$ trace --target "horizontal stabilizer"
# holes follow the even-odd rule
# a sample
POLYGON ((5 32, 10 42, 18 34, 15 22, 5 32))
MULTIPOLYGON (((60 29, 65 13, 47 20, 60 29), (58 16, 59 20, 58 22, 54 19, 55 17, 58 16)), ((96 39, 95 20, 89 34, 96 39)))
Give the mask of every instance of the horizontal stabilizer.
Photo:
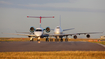
POLYGON ((46 17, 42 16, 27 16, 27 18, 54 18, 54 16, 50 16, 46 17))
POLYGON ((41 16, 27 16, 27 18, 40 18, 40 28, 41 26, 41 18, 54 18, 54 16, 47 16, 49 17, 41 16))

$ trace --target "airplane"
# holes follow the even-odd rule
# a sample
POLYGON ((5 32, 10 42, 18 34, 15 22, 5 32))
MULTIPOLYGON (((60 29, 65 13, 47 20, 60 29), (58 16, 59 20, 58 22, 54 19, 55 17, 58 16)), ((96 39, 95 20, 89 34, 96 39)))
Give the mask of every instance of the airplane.
POLYGON ((54 33, 53 34, 49 34, 50 37, 54 36, 56 38, 55 42, 56 40, 57 42, 60 37, 62 42, 63 40, 64 35, 66 37, 65 41, 68 41, 68 36, 73 36, 74 39, 77 39, 77 35, 85 34, 87 38, 90 38, 90 34, 102 33, 104 32, 93 32, 81 33, 73 33, 67 34, 63 33, 64 31, 73 30, 75 28, 67 29, 62 29, 61 26, 61 15, 60 18, 60 26, 56 26, 54 30, 54 33))
MULTIPOLYGON (((40 18, 40 27, 39 27, 35 29, 32 25, 30 28, 30 32, 18 32, 20 33, 18 34, 17 33, 13 35, 18 35, 28 36, 30 39, 30 41, 33 41, 33 37, 38 38, 37 41, 40 41, 40 38, 48 37, 46 38, 47 40, 49 35, 47 33, 49 33, 50 31, 50 27, 46 27, 44 30, 41 26, 41 18, 54 18, 54 16, 45 17, 41 16, 27 16, 27 18, 40 18), (46 33, 43 32, 45 31, 48 32, 46 33), (24 34, 20 34, 21 33, 26 33, 24 34)), ((12 34, 14 33, 9 33, 12 34)))

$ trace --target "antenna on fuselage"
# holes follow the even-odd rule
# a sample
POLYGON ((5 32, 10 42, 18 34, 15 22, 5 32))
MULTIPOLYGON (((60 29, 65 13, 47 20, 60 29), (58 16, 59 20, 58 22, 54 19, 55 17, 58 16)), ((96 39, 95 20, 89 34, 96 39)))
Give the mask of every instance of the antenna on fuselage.
POLYGON ((45 17, 39 16, 27 16, 27 18, 40 18, 40 28, 41 26, 41 18, 54 18, 54 16, 45 17))

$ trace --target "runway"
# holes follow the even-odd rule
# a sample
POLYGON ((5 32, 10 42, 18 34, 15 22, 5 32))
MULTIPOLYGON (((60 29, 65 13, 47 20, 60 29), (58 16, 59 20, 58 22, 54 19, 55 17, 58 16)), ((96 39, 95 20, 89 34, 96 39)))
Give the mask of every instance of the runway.
POLYGON ((22 42, 0 42, 0 52, 17 52, 32 51, 105 51, 105 47, 104 47, 100 45, 95 43, 85 42, 80 41, 76 42, 73 41, 69 42, 45 42, 41 41, 41 43, 39 43, 36 41, 31 42, 29 41, 26 41, 22 42))

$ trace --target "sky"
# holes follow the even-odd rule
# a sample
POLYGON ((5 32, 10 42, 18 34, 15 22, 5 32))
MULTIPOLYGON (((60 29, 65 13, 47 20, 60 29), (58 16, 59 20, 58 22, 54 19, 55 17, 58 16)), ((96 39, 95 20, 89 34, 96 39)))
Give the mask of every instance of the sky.
MULTIPOLYGON (((66 31, 63 33, 69 33, 92 32, 104 32, 101 34, 90 34, 91 36, 91 38, 100 38, 100 36, 105 35, 105 4, 105 0, 0 0, 0 37, 26 37, 24 36, 10 35, 6 34, 2 34, 1 32, 6 33, 16 33, 16 31, 23 32, 29 32, 30 27, 33 26, 36 28, 40 26, 39 23, 39 19, 37 18, 27 18, 27 16, 53 16, 56 18, 43 18, 42 21, 42 25, 41 23, 42 28, 45 28, 49 26, 52 29, 59 25, 59 19, 60 19, 59 15, 61 15, 61 25, 62 29, 75 28, 74 30, 66 31)), ((77 36, 80 38, 85 38, 85 35, 80 35, 82 36, 77 36)), ((53 33, 53 32, 54 31, 50 32, 53 33)))

